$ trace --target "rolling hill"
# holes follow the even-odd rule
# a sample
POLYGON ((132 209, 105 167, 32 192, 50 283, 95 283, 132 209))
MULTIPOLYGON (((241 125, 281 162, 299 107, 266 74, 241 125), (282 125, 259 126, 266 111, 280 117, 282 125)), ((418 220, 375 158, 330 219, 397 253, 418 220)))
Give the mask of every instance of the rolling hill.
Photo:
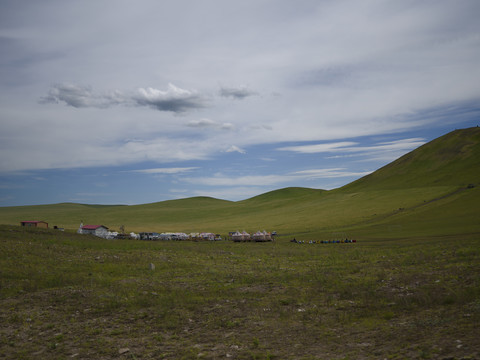
POLYGON ((459 187, 480 182, 480 127, 471 128, 453 131, 430 142, 403 156, 380 169, 366 176, 343 187, 342 190, 351 191, 365 189, 402 189, 416 187, 447 186, 459 187))
POLYGON ((459 234, 480 232, 479 202, 480 194, 480 128, 470 128, 451 132, 422 146, 374 172, 341 188, 330 191, 292 187, 273 191, 242 201, 234 202, 206 197, 198 197, 132 206, 105 206, 68 203, 38 206, 6 207, 0 209, 0 224, 17 224, 24 219, 39 219, 69 229, 77 229, 80 222, 102 224, 117 230, 123 224, 127 231, 182 231, 186 232, 209 231, 225 234, 229 231, 240 230, 254 231, 266 229, 290 236, 294 234, 299 238, 321 238, 339 234, 363 238, 389 238, 410 236, 459 234))

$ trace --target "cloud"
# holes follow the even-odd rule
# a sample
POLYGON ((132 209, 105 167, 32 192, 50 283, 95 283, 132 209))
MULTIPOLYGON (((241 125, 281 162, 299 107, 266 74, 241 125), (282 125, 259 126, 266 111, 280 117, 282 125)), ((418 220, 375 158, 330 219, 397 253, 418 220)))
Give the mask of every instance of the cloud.
POLYGON ((49 103, 58 103, 63 102, 70 106, 77 108, 84 108, 88 107, 101 108, 106 108, 111 106, 125 103, 126 100, 120 92, 114 92, 107 94, 100 94, 94 93, 90 87, 71 84, 56 84, 51 88, 46 96, 40 99, 40 103, 44 104, 49 103))
POLYGON ((117 90, 106 93, 95 93, 90 87, 71 84, 56 84, 49 90, 48 94, 40 99, 40 103, 44 104, 49 103, 59 103, 63 102, 70 106, 77 108, 106 108, 119 105, 134 106, 145 106, 153 108, 160 111, 164 111, 176 113, 182 113, 192 109, 200 109, 206 107, 206 98, 202 96, 195 91, 182 89, 170 83, 166 91, 159 90, 151 87, 145 88, 139 88, 137 92, 128 95, 117 90))
POLYGON ((293 146, 277 148, 277 150, 284 151, 289 151, 299 153, 315 153, 330 152, 334 152, 344 150, 346 146, 352 146, 358 144, 354 142, 337 142, 335 143, 328 143, 308 145, 293 146))
POLYGON ((147 174, 176 174, 190 172, 190 171, 198 169, 198 167, 177 167, 173 168, 153 168, 149 169, 131 170, 127 172, 129 172, 147 174))
POLYGON ((302 153, 306 154, 311 153, 355 153, 359 155, 388 152, 391 151, 407 151, 412 150, 426 143, 424 138, 409 138, 407 139, 403 139, 387 142, 383 142, 368 146, 356 146, 359 144, 355 142, 345 142, 327 143, 308 145, 293 146, 277 148, 277 150, 284 151, 289 151, 297 153, 302 153))
POLYGON ((231 88, 222 87, 219 92, 220 96, 228 98, 234 98, 232 99, 242 100, 250 96, 258 95, 258 93, 248 89, 247 87, 231 88))
POLYGON ((236 127, 232 124, 230 123, 222 123, 220 127, 221 129, 226 130, 234 130, 235 128, 236 127))
POLYGON ((159 137, 151 140, 139 141, 130 141, 117 148, 118 154, 114 156, 123 158, 123 163, 131 163, 148 160, 160 163, 166 163, 176 161, 201 160, 206 160, 212 151, 211 147, 215 145, 207 142, 201 143, 192 142, 187 138, 179 139, 164 137, 159 137))
POLYGON ((360 172, 350 171, 345 168, 331 168, 329 169, 312 169, 299 171, 291 173, 293 175, 306 179, 319 179, 332 178, 353 177, 361 177, 367 175, 371 173, 371 171, 366 171, 360 172))
MULTIPOLYGON (((45 134, 50 128, 38 132, 39 136, 33 139, 28 138, 29 146, 33 146, 37 151, 31 152, 27 146, 19 152, 16 158, 5 156, 4 149, 8 149, 9 143, 0 143, 0 172, 12 172, 16 173, 27 170, 44 169, 60 169, 127 165, 149 161, 161 164, 177 162, 174 167, 182 168, 182 161, 208 160, 212 153, 220 151, 219 145, 211 142, 193 142, 188 138, 172 138, 165 136, 156 136, 148 140, 112 141, 98 141, 97 134, 102 131, 93 131, 96 135, 92 135, 92 129, 95 129, 95 124, 84 126, 79 121, 79 126, 72 122, 72 130, 68 133, 58 133, 53 144, 45 134)), ((105 128, 99 126, 99 130, 105 128)), ((23 137, 18 139, 25 141, 23 137)))
POLYGON ((273 129, 273 127, 269 125, 263 124, 255 124, 249 127, 250 129, 255 131, 256 130, 265 130, 272 131, 273 129))
POLYGON ((307 180, 333 178, 355 177, 364 176, 372 172, 370 171, 364 171, 360 172, 356 171, 350 171, 345 168, 327 168, 325 169, 311 169, 282 174, 253 175, 235 176, 227 176, 220 173, 210 177, 182 178, 183 181, 199 185, 214 186, 212 187, 221 186, 235 187, 242 186, 267 186, 278 185, 284 183, 288 183, 297 182, 301 180, 307 180))
POLYGON ((206 107, 206 99, 198 94, 196 91, 187 90, 179 88, 169 82, 167 91, 163 91, 152 88, 140 88, 137 95, 133 96, 135 103, 142 106, 149 106, 160 111, 170 111, 176 113, 180 113, 192 109, 198 109, 206 107))
POLYGON ((208 177, 184 178, 183 180, 187 182, 199 185, 216 186, 226 186, 230 187, 243 186, 261 186, 272 185, 280 183, 285 181, 285 177, 274 175, 257 175, 239 176, 235 176, 229 177, 222 174, 215 174, 214 176, 208 177))
POLYGON ((392 141, 386 142, 382 142, 372 146, 363 146, 348 148, 345 149, 345 151, 353 152, 362 151, 372 151, 376 152, 383 151, 392 151, 401 150, 403 151, 412 150, 426 143, 425 139, 421 138, 411 138, 407 139, 403 139, 392 141))
POLYGON ((201 128, 216 127, 220 124, 212 120, 208 119, 203 118, 205 119, 196 120, 192 120, 189 122, 188 122, 187 126, 192 127, 201 128))
POLYGON ((246 154, 246 151, 245 150, 238 147, 238 146, 233 145, 229 147, 225 152, 229 153, 230 152, 237 152, 241 154, 246 154))
POLYGON ((230 130, 234 129, 234 125, 230 123, 223 123, 215 121, 210 119, 204 118, 197 120, 192 120, 187 123, 188 128, 189 127, 198 128, 216 128, 224 130, 230 130))

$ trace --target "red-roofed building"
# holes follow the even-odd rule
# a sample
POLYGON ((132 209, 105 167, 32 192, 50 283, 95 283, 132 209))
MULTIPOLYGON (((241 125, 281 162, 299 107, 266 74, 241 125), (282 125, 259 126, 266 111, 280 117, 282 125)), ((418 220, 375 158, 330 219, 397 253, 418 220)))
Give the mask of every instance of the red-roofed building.
POLYGON ((106 237, 108 233, 108 229, 106 226, 100 225, 83 225, 83 223, 80 227, 78 232, 82 234, 89 234, 94 235, 100 237, 106 237))
POLYGON ((48 223, 43 221, 22 221, 21 224, 21 226, 28 227, 35 227, 44 228, 48 228, 48 223))

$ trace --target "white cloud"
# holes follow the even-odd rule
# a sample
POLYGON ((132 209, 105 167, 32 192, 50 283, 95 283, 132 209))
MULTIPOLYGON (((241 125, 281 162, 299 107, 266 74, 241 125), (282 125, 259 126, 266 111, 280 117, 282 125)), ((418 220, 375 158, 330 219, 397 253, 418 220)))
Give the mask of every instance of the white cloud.
POLYGON ((216 175, 209 177, 183 178, 183 181, 190 183, 201 185, 214 186, 226 186, 230 187, 247 186, 272 185, 281 183, 285 181, 285 177, 273 175, 259 175, 237 176, 227 176, 220 174, 216 174, 216 175))
POLYGON ((224 130, 234 130, 235 128, 235 126, 233 124, 229 123, 221 123, 220 128, 224 130))
POLYGON ((343 168, 330 168, 328 169, 311 169, 293 172, 286 174, 253 175, 229 176, 219 173, 209 177, 190 177, 181 179, 184 181, 190 183, 215 187, 222 186, 234 187, 243 186, 269 186, 304 180, 351 177, 357 177, 366 175, 370 173, 370 171, 358 172, 353 172, 343 168))
POLYGON ((237 152, 241 154, 246 154, 246 151, 235 145, 233 145, 229 147, 225 152, 229 153, 230 152, 237 152))
POLYGON ((350 147, 357 144, 356 142, 337 142, 335 143, 328 143, 308 145, 292 146, 277 148, 277 150, 286 151, 290 151, 300 153, 314 153, 331 152, 335 152, 345 150, 346 146, 350 147))
POLYGON ((153 168, 149 169, 131 170, 129 172, 148 174, 179 174, 189 172, 198 169, 198 167, 185 167, 181 168, 153 168))
MULTIPOLYGON (((353 154, 356 156, 376 156, 380 155, 384 159, 386 155, 390 160, 392 154, 396 154, 412 150, 426 143, 424 138, 410 138, 387 142, 383 142, 368 146, 361 146, 355 142, 348 142, 326 143, 310 145, 305 145, 277 148, 277 150, 284 151, 289 151, 299 153, 346 153, 353 154)), ((341 156, 334 156, 330 158, 339 157, 341 156)))
POLYGON ((403 139, 387 142, 383 142, 376 145, 370 146, 362 146, 352 149, 352 151, 367 151, 374 150, 372 151, 407 150, 411 150, 420 146, 426 143, 425 139, 421 138, 411 138, 407 139, 403 139))
POLYGON ((224 130, 230 130, 234 129, 234 128, 233 124, 229 123, 223 123, 215 121, 210 119, 204 118, 197 120, 192 120, 187 123, 187 126, 195 128, 216 128, 224 130))
POLYGON ((356 172, 350 171, 344 168, 332 168, 330 169, 313 169, 298 171, 291 173, 293 175, 306 179, 319 179, 332 178, 353 177, 361 177, 369 174, 371 171, 356 172))
POLYGON ((59 132, 53 142, 44 135, 44 130, 38 130, 35 138, 29 139, 28 135, 20 138, 23 142, 26 137, 29 146, 19 150, 16 157, 5 156, 4 150, 10 146, 9 142, 0 143, 0 169, 4 172, 17 172, 29 169, 56 169, 115 166, 151 161, 158 163, 163 163, 181 162, 189 160, 207 160, 213 151, 211 147, 218 148, 216 144, 208 142, 198 143, 193 142, 186 138, 180 139, 165 137, 156 137, 146 140, 133 140, 117 142, 108 140, 98 141, 97 137, 100 132, 93 127, 80 128, 76 133, 72 124, 72 131, 67 133, 59 132), (33 147, 38 151, 32 152, 28 149, 33 147))
POLYGON ((192 120, 188 122, 187 126, 193 127, 204 128, 213 127, 217 127, 218 125, 218 123, 210 119, 203 118, 205 119, 196 120, 192 120))

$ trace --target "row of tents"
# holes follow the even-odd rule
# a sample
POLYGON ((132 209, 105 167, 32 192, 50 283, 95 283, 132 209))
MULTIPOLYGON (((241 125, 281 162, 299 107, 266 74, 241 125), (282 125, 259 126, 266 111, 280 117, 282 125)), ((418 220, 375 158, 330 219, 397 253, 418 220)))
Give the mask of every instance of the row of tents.
POLYGON ((258 231, 254 234, 250 234, 244 231, 240 232, 238 231, 229 233, 229 238, 235 242, 250 242, 248 241, 261 242, 274 241, 274 236, 277 234, 274 232, 272 233, 264 231, 258 231))
POLYGON ((205 241, 218 241, 223 240, 220 234, 211 233, 209 232, 195 233, 185 234, 187 233, 177 232, 158 233, 152 232, 140 232, 138 235, 140 240, 171 240, 175 241, 180 240, 205 241))

